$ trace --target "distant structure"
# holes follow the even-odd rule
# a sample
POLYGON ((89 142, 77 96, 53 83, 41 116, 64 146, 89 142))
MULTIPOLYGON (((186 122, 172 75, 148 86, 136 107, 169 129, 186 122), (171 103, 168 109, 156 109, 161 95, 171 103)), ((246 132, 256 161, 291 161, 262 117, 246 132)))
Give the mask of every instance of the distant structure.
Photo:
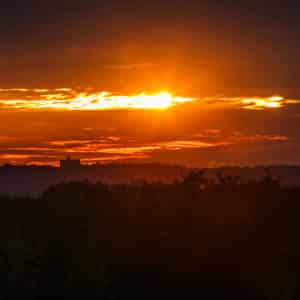
POLYGON ((81 167, 81 163, 80 159, 71 159, 71 157, 69 156, 67 156, 66 159, 62 160, 60 160, 60 168, 66 170, 73 170, 77 169, 81 167))

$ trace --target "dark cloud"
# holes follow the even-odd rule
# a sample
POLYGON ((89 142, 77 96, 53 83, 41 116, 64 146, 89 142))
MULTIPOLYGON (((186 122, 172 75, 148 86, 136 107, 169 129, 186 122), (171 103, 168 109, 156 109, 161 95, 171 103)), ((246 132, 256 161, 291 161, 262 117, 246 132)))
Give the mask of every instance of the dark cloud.
POLYGON ((293 1, 278 2, 270 1, 200 1, 196 0, 150 1, 122 1, 118 0, 106 1, 37 0, 19 1, 6 1, 1 5, 0 18, 0 34, 1 38, 0 57, 0 65, 4 75, 0 77, 2 84, 9 86, 23 85, 28 86, 78 86, 95 86, 105 89, 121 89, 142 90, 162 85, 174 88, 201 90, 230 90, 238 88, 298 88, 297 78, 300 62, 297 51, 299 47, 300 21, 298 17, 299 4, 293 1), (141 68, 133 67, 130 74, 119 74, 120 68, 102 68, 106 66, 137 66, 146 62, 160 66, 155 69, 141 72, 141 68))

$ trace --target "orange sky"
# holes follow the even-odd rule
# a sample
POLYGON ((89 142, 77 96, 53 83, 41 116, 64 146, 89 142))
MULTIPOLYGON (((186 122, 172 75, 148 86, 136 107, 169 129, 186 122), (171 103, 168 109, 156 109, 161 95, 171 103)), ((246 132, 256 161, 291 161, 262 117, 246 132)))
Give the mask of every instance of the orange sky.
POLYGON ((292 123, 296 125, 300 116, 298 112, 300 100, 275 95, 263 96, 226 97, 225 95, 198 97, 194 95, 177 95, 167 91, 132 94, 127 95, 92 89, 57 88, 53 89, 39 88, 30 89, 29 88, 0 88, 0 116, 2 121, 0 125, 0 163, 27 164, 46 164, 57 165, 58 160, 69 154, 73 157, 81 158, 84 163, 129 162, 158 162, 196 166, 214 166, 218 165, 298 163, 298 133, 292 123))
POLYGON ((299 60, 300 34, 299 3, 295 1, 286 2, 246 0, 242 1, 198 0, 145 0, 135 1, 113 0, 27 0, 23 1, 4 1, 0 11, 0 35, 1 39, 0 56, 0 163, 31 164, 54 164, 67 154, 80 158, 86 163, 103 162, 157 162, 203 166, 238 164, 300 164, 300 133, 298 129, 300 115, 299 60))

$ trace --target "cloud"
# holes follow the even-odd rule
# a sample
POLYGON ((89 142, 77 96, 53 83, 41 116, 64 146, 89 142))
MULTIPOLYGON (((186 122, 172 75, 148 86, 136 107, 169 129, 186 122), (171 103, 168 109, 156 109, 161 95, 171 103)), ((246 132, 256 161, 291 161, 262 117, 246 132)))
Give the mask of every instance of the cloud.
POLYGON ((120 70, 135 70, 148 68, 152 68, 158 66, 158 64, 156 64, 149 62, 145 62, 147 63, 140 63, 126 64, 122 64, 108 65, 104 67, 105 69, 120 70))
MULTIPOLYGON (((279 153, 287 159, 296 152, 292 147, 300 144, 300 136, 297 130, 297 119, 290 116, 295 116, 298 107, 299 100, 286 99, 282 97, 226 97, 220 96, 199 98, 174 96, 163 93, 162 103, 170 103, 175 109, 163 112, 143 109, 138 112, 136 107, 147 107, 147 105, 137 105, 138 101, 152 101, 151 94, 135 95, 122 95, 115 93, 103 92, 92 89, 67 88, 53 89, 34 88, 36 89, 0 89, 1 120, 0 129, 2 133, 0 137, 0 163, 12 162, 20 164, 37 163, 55 164, 68 153, 83 160, 87 163, 99 161, 130 161, 139 160, 152 161, 158 157, 162 157, 162 161, 168 161, 168 156, 177 158, 176 163, 200 161, 199 155, 213 161, 221 163, 223 157, 232 153, 232 159, 242 157, 246 162, 252 160, 256 149, 280 149, 279 153), (279 113, 267 113, 275 110, 279 111, 283 110, 279 113), (96 111, 88 114, 84 111, 96 111), (235 153, 232 149, 238 149, 235 153), (285 152, 280 151, 284 148, 285 152)), ((271 160, 276 154, 269 151, 271 160)))
POLYGON ((6 92, 25 92, 34 91, 26 88, 0 88, 0 91, 1 93, 6 92))
POLYGON ((250 97, 225 97, 221 96, 211 97, 206 97, 202 99, 205 103, 214 106, 215 108, 219 107, 224 108, 234 108, 232 107, 240 108, 248 110, 266 110, 283 108, 291 104, 299 104, 300 100, 296 99, 286 99, 281 96, 276 95, 268 97, 256 97, 258 96, 250 97))
POLYGON ((245 135, 241 133, 237 132, 236 132, 232 135, 231 140, 233 142, 239 143, 248 142, 259 142, 266 141, 281 142, 285 142, 290 140, 291 139, 287 136, 282 135, 264 134, 245 135))
MULTIPOLYGON (((257 110, 271 110, 283 108, 293 104, 299 104, 300 100, 296 99, 287 99, 282 96, 258 97, 260 96, 250 97, 228 97, 224 96, 202 97, 178 96, 168 92, 148 93, 141 93, 133 95, 123 95, 106 91, 98 91, 94 89, 80 89, 62 88, 50 89, 36 88, 32 89, 20 88, 2 89, 0 91, 0 105, 3 110, 12 111, 12 110, 31 111, 43 110, 46 111, 60 110, 79 111, 123 110, 138 109, 164 109, 181 105, 195 103, 202 109, 234 109, 257 110)), ((135 65, 117 66, 121 68, 145 67, 149 64, 139 64, 135 65)))
POLYGON ((0 162, 4 163, 9 162, 21 164, 26 164, 38 162, 40 165, 43 161, 48 164, 57 165, 59 160, 67 154, 80 158, 86 163, 116 161, 149 160, 160 153, 171 153, 175 152, 179 154, 185 151, 212 151, 214 152, 221 148, 224 153, 225 150, 239 145, 250 144, 253 146, 264 143, 273 144, 287 143, 290 139, 285 135, 255 134, 251 135, 240 132, 235 132, 227 133, 217 129, 208 129, 191 136, 182 136, 182 139, 166 139, 162 138, 154 140, 150 140, 142 142, 129 136, 120 138, 119 136, 110 136, 108 132, 107 135, 100 138, 88 139, 66 139, 35 141, 17 141, 13 139, 0 138, 0 162))
POLYGON ((95 91, 63 89, 46 90, 38 89, 32 89, 23 94, 15 93, 15 89, 11 94, 2 94, 0 89, 0 104, 2 108, 10 111, 13 110, 33 111, 44 110, 51 111, 55 110, 84 111, 111 110, 146 109, 164 109, 178 105, 183 103, 195 101, 195 98, 175 96, 168 92, 148 93, 142 93, 134 95, 121 95, 115 94, 105 91, 95 91))

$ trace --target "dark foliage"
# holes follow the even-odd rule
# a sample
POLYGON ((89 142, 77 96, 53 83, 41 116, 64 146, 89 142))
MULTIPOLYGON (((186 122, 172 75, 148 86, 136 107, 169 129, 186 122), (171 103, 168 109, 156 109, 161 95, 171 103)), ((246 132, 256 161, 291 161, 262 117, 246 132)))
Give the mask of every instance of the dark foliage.
POLYGON ((39 198, 1 198, 0 221, 0 299, 121 299, 156 299, 196 297, 206 299, 298 299, 300 279, 300 234, 300 189, 281 188, 279 181, 267 177, 259 181, 243 182, 238 178, 219 175, 215 182, 206 179, 203 172, 194 172, 184 178, 182 182, 174 184, 103 185, 86 182, 66 183, 52 187, 39 198))

